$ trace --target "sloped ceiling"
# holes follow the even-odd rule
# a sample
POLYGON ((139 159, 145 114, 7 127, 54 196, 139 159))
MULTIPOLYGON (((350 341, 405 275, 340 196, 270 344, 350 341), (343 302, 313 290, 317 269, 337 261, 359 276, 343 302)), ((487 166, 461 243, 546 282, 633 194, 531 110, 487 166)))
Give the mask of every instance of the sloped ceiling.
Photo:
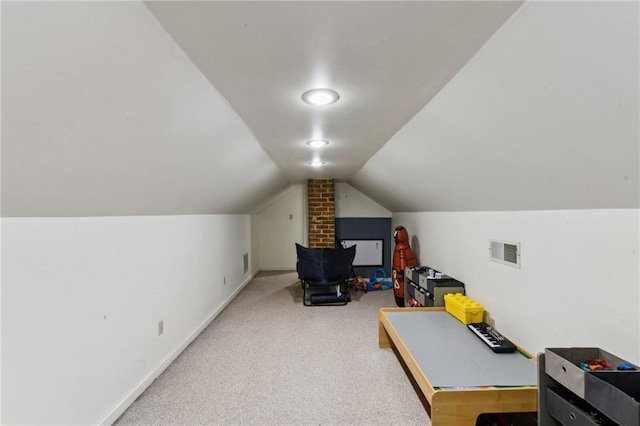
POLYGON ((349 183, 391 211, 638 208, 638 37, 638 2, 533 2, 487 1, 347 2, 224 2, 2 2, 2 216, 75 216, 219 213, 249 213, 291 184, 313 177, 330 177, 349 183), (316 109, 300 102, 301 92, 315 86, 331 86, 342 94, 339 103, 316 109), (310 150, 303 142, 321 136, 332 143, 321 151, 310 150), (325 169, 310 169, 306 163, 316 156, 327 162, 325 169))
POLYGON ((252 1, 147 1, 147 5, 184 52, 228 101, 252 130, 260 143, 291 182, 299 182, 311 177, 328 177, 346 181, 412 117, 432 99, 522 3, 511 1, 296 1, 292 2, 252 1), (317 87, 328 87, 340 92, 341 99, 334 105, 314 107, 302 103, 301 96, 304 91, 317 87), (331 145, 315 153, 303 143, 312 138, 328 139, 331 145), (321 170, 312 169, 307 163, 316 156, 327 163, 321 170))
POLYGON ((640 49, 639 2, 527 2, 454 78, 442 92, 426 106, 372 158, 350 181, 353 186, 395 211, 531 210, 640 208, 640 135, 639 80, 640 49))
POLYGON ((79 216, 211 213, 249 213, 290 184, 315 176, 347 180, 445 85, 519 6, 521 2, 349 2, 199 2, 53 2, 3 2, 2 25, 2 215, 7 216, 79 216), (328 85, 341 92, 340 102, 322 110, 301 103, 301 92, 318 85, 328 85), (303 142, 318 136, 332 141, 322 152, 311 151, 303 142), (318 155, 328 164, 323 170, 310 169, 307 162, 318 155))
POLYGON ((175 44, 142 2, 2 2, 2 216, 98 216, 221 213, 246 213, 288 185, 286 177, 260 145, 250 130, 219 93, 175 44))

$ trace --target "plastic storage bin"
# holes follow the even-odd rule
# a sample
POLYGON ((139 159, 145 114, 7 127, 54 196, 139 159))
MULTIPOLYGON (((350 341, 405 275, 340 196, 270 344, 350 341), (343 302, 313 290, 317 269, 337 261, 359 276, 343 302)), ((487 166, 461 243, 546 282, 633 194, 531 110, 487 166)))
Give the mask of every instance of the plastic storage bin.
MULTIPOLYGON (((545 372, 555 380, 580 397, 585 399, 585 375, 594 373, 583 371, 579 366, 583 361, 587 360, 604 359, 614 368, 619 364, 626 361, 602 349, 593 347, 575 347, 571 348, 545 348, 545 372)), ((624 373, 623 371, 609 370, 617 374, 624 373)), ((640 370, 640 367, 635 366, 637 370, 636 371, 640 370)))
POLYGON ((482 305, 459 293, 450 293, 444 295, 445 309, 448 312, 465 324, 482 322, 483 319, 484 309, 482 305))

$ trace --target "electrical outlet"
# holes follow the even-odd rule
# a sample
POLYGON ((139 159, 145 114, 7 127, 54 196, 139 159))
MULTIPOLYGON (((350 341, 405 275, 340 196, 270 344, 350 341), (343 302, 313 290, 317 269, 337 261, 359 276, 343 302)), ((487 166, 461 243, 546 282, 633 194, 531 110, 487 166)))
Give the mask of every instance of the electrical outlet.
POLYGON ((158 334, 159 336, 163 334, 164 330, 164 324, 163 320, 160 320, 158 323, 158 334))

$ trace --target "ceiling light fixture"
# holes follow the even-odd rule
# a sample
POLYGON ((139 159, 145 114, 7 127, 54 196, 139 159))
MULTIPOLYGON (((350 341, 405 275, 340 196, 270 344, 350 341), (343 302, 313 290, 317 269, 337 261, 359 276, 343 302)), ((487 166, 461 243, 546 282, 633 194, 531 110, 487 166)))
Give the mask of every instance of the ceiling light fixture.
POLYGON ((323 161, 318 160, 314 160, 307 163, 313 167, 320 167, 324 165, 326 163, 323 161))
POLYGON ((334 103, 339 99, 339 95, 336 91, 326 88, 322 88, 320 89, 313 89, 306 92, 302 94, 302 100, 307 103, 313 105, 326 105, 334 103))
POLYGON ((321 139, 318 139, 314 140, 310 140, 306 142, 307 145, 313 148, 318 148, 323 147, 329 144, 329 141, 321 139))

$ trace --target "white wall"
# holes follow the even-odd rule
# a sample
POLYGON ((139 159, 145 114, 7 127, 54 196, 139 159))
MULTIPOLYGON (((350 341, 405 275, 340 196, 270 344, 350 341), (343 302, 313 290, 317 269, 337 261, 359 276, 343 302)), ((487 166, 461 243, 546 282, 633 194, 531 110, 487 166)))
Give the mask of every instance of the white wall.
POLYGON ((524 348, 534 353, 543 351, 545 347, 562 347, 585 346, 601 347, 630 361, 640 363, 640 283, 639 209, 621 209, 617 210, 565 210, 547 211, 428 213, 394 213, 394 226, 403 225, 409 230, 412 247, 417 253, 420 262, 452 275, 465 283, 468 296, 484 305, 494 318, 498 330, 524 348), (491 238, 521 242, 521 269, 489 261, 489 242, 491 238))
POLYGON ((258 213, 256 214, 257 230, 258 262, 260 270, 295 270, 297 257, 295 247, 296 242, 305 245, 307 240, 307 231, 306 185, 298 184, 291 186, 283 193, 276 197, 258 213))
POLYGON ((384 217, 392 217, 391 212, 376 202, 347 183, 341 182, 335 182, 335 206, 337 218, 354 218, 361 217, 365 218, 384 217))
POLYGON ((260 222, 258 214, 252 214, 250 219, 251 229, 251 244, 250 267, 251 275, 255 275, 260 270, 259 257, 259 249, 260 245, 259 240, 259 236, 260 222))
MULTIPOLYGON (((307 233, 308 219, 306 185, 302 184, 291 185, 286 191, 271 199, 258 213, 252 215, 254 253, 258 253, 252 267, 252 271, 265 270, 288 270, 295 269, 296 259, 295 242, 306 245, 308 237, 307 233)), ((336 217, 391 217, 391 212, 346 183, 335 182, 335 193, 336 217)))
POLYGON ((112 422, 252 277, 242 274, 242 254, 250 251, 250 218, 246 215, 194 215, 188 216, 61 218, 20 218, 2 219, 2 424, 49 424, 82 425, 112 422), (164 334, 158 337, 158 323, 164 320, 164 334))

